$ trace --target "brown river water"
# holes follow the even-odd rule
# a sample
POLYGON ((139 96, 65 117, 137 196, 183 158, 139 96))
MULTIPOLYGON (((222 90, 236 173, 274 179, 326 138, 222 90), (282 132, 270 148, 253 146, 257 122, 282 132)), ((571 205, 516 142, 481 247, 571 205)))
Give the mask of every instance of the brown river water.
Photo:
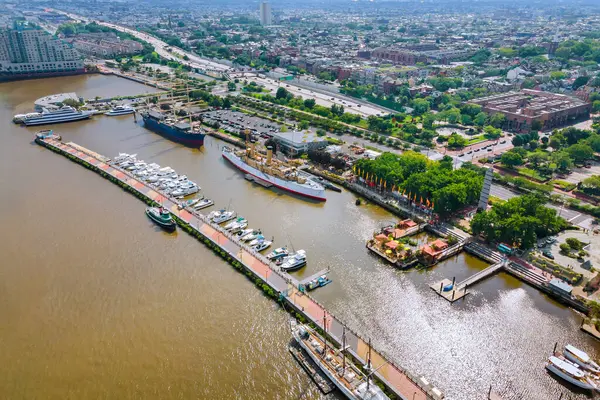
MULTIPOLYGON (((0 84, 0 399, 325 399, 288 352, 288 315, 254 288, 252 283, 183 231, 172 235, 161 232, 144 216, 144 205, 139 200, 91 172, 32 143, 34 129, 13 125, 12 115, 32 110, 35 98, 71 90, 86 98, 143 93, 152 89, 116 77, 80 76, 0 84)), ((134 123, 132 116, 115 117, 95 116, 93 120, 52 126, 65 139, 110 157, 122 152, 137 153, 139 158, 173 168, 200 184, 204 194, 222 208, 229 206, 274 240, 276 246, 288 244, 307 250, 310 264, 299 275, 309 275, 329 266, 334 283, 313 293, 330 311, 414 373, 425 376, 451 399, 485 399, 490 385, 506 399, 579 399, 587 396, 571 392, 545 372, 544 362, 555 345, 574 344, 596 356, 600 354, 599 344, 578 330, 582 317, 504 273, 475 285, 466 300, 451 305, 433 293, 427 284, 454 276, 460 281, 487 264, 463 253, 426 271, 399 272, 368 253, 364 244, 376 228, 397 218, 373 205, 355 206, 354 194, 329 192, 327 203, 315 203, 251 184, 220 157, 222 142, 207 137, 204 149, 192 150, 172 143, 134 123)))

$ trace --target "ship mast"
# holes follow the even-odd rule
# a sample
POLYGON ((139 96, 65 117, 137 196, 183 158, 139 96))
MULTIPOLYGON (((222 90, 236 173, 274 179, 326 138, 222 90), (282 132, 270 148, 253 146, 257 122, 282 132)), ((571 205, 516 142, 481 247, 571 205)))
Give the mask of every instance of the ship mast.
POLYGON ((342 341, 343 341, 342 346, 343 367, 342 372, 342 377, 345 373, 345 350, 346 346, 345 341, 345 326, 343 326, 343 330, 342 341))
POLYGON ((369 337, 368 346, 368 354, 367 373, 368 371, 367 380, 367 390, 369 390, 370 386, 371 365, 371 340, 369 337))
POLYGON ((323 319, 323 323, 324 337, 323 336, 324 342, 324 349, 322 357, 323 357, 326 355, 327 349, 327 337, 326 339, 327 331, 326 315, 324 311, 323 319))

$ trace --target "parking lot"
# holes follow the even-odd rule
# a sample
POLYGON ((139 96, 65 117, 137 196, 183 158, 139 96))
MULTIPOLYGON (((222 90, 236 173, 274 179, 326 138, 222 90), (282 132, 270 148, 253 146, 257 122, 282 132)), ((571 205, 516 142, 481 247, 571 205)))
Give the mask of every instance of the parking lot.
POLYGON ((202 114, 203 121, 210 124, 216 122, 218 122, 221 128, 233 133, 241 134, 247 129, 253 134, 260 136, 264 138, 269 137, 275 132, 279 132, 281 128, 280 124, 258 117, 250 116, 240 112, 228 110, 216 110, 214 111, 209 111, 202 114))

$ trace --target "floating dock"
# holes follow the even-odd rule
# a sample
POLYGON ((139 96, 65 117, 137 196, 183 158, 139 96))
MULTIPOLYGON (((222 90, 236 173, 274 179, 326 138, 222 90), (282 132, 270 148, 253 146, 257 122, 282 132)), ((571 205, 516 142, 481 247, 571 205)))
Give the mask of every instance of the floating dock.
POLYGON ((415 400, 441 400, 445 396, 424 378, 415 376, 398 365, 386 354, 373 348, 369 351, 369 341, 347 327, 341 320, 330 313, 310 295, 301 292, 293 285, 289 275, 283 273, 263 255, 252 250, 220 226, 209 221, 207 217, 197 212, 178 208, 179 201, 159 193, 148 184, 137 179, 127 172, 91 154, 97 154, 73 143, 63 143, 58 136, 37 136, 35 142, 95 172, 131 193, 148 204, 161 203, 173 216, 180 228, 200 240, 235 268, 244 272, 269 296, 280 301, 303 318, 317 326, 326 329, 331 340, 340 346, 344 329, 348 352, 359 363, 366 364, 370 352, 372 364, 381 366, 373 375, 399 398, 415 400))

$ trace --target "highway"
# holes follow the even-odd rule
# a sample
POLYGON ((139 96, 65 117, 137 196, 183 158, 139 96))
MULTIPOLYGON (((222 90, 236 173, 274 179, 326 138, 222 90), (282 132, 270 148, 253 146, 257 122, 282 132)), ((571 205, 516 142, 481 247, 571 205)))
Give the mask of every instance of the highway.
MULTIPOLYGON (((129 28, 123 26, 105 22, 95 21, 100 25, 133 35, 139 39, 145 41, 154 46, 156 52, 162 57, 166 59, 180 62, 194 68, 218 72, 222 72, 233 71, 233 68, 226 65, 217 63, 213 61, 205 59, 179 48, 171 46, 162 40, 148 34, 129 28), (184 55, 188 57, 188 61, 183 60, 184 55), (173 50, 171 52, 167 51, 167 47, 173 50)), ((78 15, 57 10, 52 10, 65 15, 72 19, 88 23, 92 21, 88 18, 78 15)))

